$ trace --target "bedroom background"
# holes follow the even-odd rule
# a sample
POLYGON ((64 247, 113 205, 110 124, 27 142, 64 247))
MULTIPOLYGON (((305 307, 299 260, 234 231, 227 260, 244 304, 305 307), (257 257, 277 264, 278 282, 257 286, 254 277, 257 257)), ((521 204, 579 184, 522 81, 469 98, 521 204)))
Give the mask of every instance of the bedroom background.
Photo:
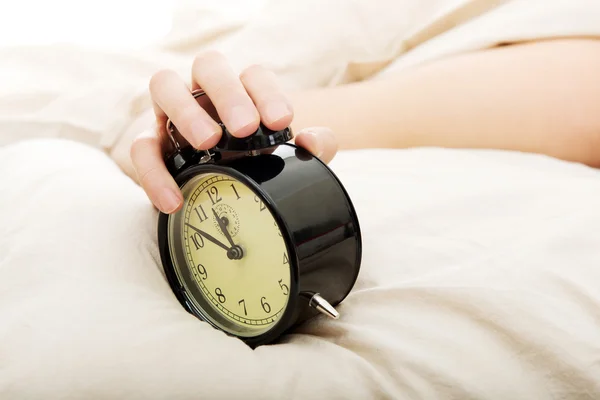
MULTIPOLYGON (((394 12, 362 14, 362 25, 353 23, 356 3, 375 11, 377 0, 0 0, 0 399, 138 399, 149 400, 205 398, 322 399, 445 399, 526 400, 537 399, 600 400, 600 211, 600 171, 542 156, 500 151, 448 150, 434 148, 365 150, 338 154, 333 166, 351 194, 361 217, 366 250, 359 285, 342 306, 342 320, 317 320, 288 336, 282 344, 254 351, 187 316, 164 281, 156 252, 154 213, 141 189, 130 182, 103 154, 75 144, 47 141, 9 146, 27 137, 47 138, 62 137, 98 145, 111 145, 111 134, 126 126, 147 89, 148 77, 164 59, 158 49, 139 50, 171 34, 172 44, 185 37, 213 38, 210 31, 225 23, 225 33, 262 12, 262 4, 320 4, 314 18, 329 18, 330 35, 298 29, 288 33, 301 45, 285 45, 285 61, 277 65, 288 85, 315 86, 332 80, 346 60, 385 59, 402 47, 382 33, 396 28, 401 36, 410 31, 429 6, 476 4, 478 0, 383 0, 394 12), (188 23, 174 35, 173 19, 188 23), (329 17, 346 7, 345 19, 329 17), (375 52, 363 50, 372 44, 375 52)), ((600 0, 514 0, 507 6, 394 59, 393 68, 403 68, 450 53, 470 50, 515 37, 592 34, 600 38, 600 0)), ((246 36, 261 37, 262 29, 249 29, 224 45, 238 64, 277 53, 269 43, 249 47, 246 36)), ((185 54, 169 61, 189 75, 189 60, 185 54)), ((355 63, 342 72, 369 73, 355 63)))
MULTIPOLYGON (((22 0, 18 1, 2 0, 0 4, 0 47, 28 45, 68 44, 90 48, 111 49, 121 49, 149 45, 166 36, 172 26, 175 0, 108 0, 92 2, 73 0, 22 0)), ((221 12, 231 18, 244 18, 257 11, 267 0, 219 0, 221 12)), ((212 0, 192 0, 200 6, 212 0)), ((188 0, 178 1, 183 4, 193 2, 188 0)))

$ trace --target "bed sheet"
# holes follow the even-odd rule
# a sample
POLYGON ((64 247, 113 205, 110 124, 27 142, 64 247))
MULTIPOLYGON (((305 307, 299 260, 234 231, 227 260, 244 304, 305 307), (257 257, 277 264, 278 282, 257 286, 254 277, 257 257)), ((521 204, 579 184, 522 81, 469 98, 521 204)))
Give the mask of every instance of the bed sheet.
POLYGON ((600 220, 600 172, 585 167, 538 156, 500 152, 421 149, 399 151, 373 150, 342 152, 331 165, 346 186, 356 205, 364 234, 364 259, 357 286, 339 308, 340 320, 318 317, 282 338, 281 343, 252 350, 186 313, 172 294, 160 266, 156 241, 156 214, 141 189, 121 173, 103 152, 82 144, 58 140, 23 141, 0 149, 1 187, 10 189, 0 199, 0 399, 62 398, 128 399, 321 399, 597 399, 600 395, 600 236, 596 233, 600 220), (30 169, 18 168, 27 154, 30 169))

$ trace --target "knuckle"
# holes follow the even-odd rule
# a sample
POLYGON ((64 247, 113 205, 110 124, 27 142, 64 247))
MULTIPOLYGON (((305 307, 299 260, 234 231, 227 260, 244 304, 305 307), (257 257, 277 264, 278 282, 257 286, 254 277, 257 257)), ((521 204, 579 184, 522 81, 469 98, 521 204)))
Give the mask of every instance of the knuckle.
POLYGON ((225 81, 215 86, 214 91, 214 96, 215 102, 228 101, 233 98, 237 97, 241 95, 240 85, 236 82, 232 81, 225 81))
POLYGON ((173 77, 174 71, 167 69, 162 69, 157 72, 153 75, 151 77, 149 84, 149 88, 151 93, 155 93, 161 89, 165 84, 167 82, 173 77))
POLYGON ((148 184, 156 182, 158 174, 160 178, 160 166, 156 165, 144 171, 140 174, 138 174, 138 179, 140 183, 143 187, 148 187, 148 184))
POLYGON ((142 137, 134 139, 134 140, 130 149, 130 155, 134 170, 139 183, 143 186, 153 182, 160 177, 160 171, 164 166, 156 153, 157 138, 142 137))
POLYGON ((287 99, 280 93, 273 91, 264 91, 257 95, 256 94, 256 98, 255 102, 257 107, 262 109, 271 103, 283 103, 288 104, 287 99))
POLYGON ((129 152, 130 153, 130 157, 134 164, 136 164, 140 157, 150 145, 151 138, 139 136, 139 137, 134 138, 131 144, 129 152))
POLYGON ((131 159, 135 162, 146 154, 150 154, 156 149, 160 149, 160 142, 157 130, 155 129, 149 129, 144 131, 132 139, 129 151, 131 159))
POLYGON ((207 50, 195 56, 192 65, 193 69, 201 68, 208 64, 210 64, 221 61, 225 58, 223 54, 218 51, 214 50, 207 50))
POLYGON ((175 125, 180 126, 185 126, 189 125, 196 119, 200 118, 199 111, 200 106, 196 104, 190 104, 174 109, 169 117, 175 125))
POLYGON ((270 116, 273 118, 279 114, 279 118, 292 117, 294 114, 294 110, 291 104, 286 97, 281 94, 277 92, 269 91, 265 91, 255 96, 254 102, 258 110, 263 114, 268 113, 269 111, 268 107, 273 104, 278 104, 285 107, 277 108, 277 114, 275 115, 271 114, 270 116))
POLYGON ((246 80, 251 77, 257 75, 267 73, 268 71, 263 65, 259 64, 251 64, 251 65, 245 68, 244 69, 240 74, 240 79, 242 80, 246 80))

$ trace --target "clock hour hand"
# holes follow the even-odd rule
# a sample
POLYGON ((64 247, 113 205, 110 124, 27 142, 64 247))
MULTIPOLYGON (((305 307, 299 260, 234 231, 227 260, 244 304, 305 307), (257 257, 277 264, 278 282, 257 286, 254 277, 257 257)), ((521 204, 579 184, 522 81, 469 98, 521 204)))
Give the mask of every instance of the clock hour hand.
POLYGON ((222 232, 229 242, 231 246, 227 254, 230 259, 235 259, 239 260, 239 259, 243 258, 244 253, 241 247, 234 243, 230 234, 227 229, 226 225, 222 218, 221 219, 215 210, 216 209, 212 209, 214 215, 222 232))
POLYGON ((217 239, 215 238, 211 235, 203 231, 198 229, 192 225, 188 223, 185 224, 208 240, 227 251, 231 250, 230 249, 230 248, 217 239))
POLYGON ((229 242, 232 248, 236 246, 232 239, 231 235, 228 231, 224 221, 219 216, 215 210, 216 209, 212 209, 212 211, 215 217, 222 232, 229 242))

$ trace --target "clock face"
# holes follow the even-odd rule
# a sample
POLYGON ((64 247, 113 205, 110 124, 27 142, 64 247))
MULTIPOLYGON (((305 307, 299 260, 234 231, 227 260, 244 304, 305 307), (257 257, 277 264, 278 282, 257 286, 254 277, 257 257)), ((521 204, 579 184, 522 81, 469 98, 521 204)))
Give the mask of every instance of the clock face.
POLYGON ((291 272, 288 251, 277 222, 260 197, 245 184, 228 175, 212 172, 195 176, 185 184, 182 190, 185 201, 181 210, 171 216, 169 220, 169 238, 171 257, 175 271, 194 308, 205 318, 227 332, 240 336, 257 336, 271 329, 282 315, 289 300, 291 272))

